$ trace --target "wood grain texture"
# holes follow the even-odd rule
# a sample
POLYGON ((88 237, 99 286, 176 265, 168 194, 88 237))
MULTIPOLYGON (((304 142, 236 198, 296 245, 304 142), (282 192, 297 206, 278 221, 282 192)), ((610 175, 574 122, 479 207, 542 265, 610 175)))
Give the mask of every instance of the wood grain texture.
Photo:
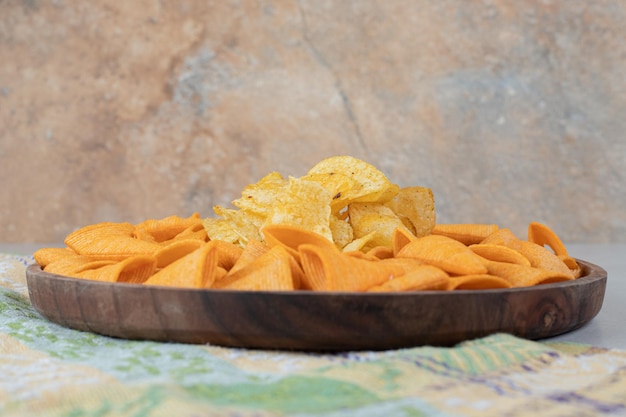
POLYGON ((595 317, 602 307, 607 279, 607 272, 599 266, 580 260, 585 276, 573 281, 524 288, 444 292, 429 291, 393 294, 289 292, 259 292, 203 290, 107 283, 64 277, 43 272, 37 264, 29 266, 26 273, 30 298, 33 305, 44 317, 63 326, 120 338, 203 344, 207 343, 233 347, 319 351, 382 350, 425 345, 448 346, 467 340, 499 332, 504 332, 530 339, 541 339, 577 329, 595 317))

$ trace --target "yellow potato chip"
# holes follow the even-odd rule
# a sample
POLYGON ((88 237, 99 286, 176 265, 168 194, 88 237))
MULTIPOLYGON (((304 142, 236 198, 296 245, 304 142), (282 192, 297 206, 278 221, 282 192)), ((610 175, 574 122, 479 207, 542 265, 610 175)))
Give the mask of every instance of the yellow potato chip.
POLYGON ((411 230, 416 237, 421 237, 429 234, 435 225, 436 219, 434 198, 432 190, 430 188, 416 186, 412 187, 405 187, 400 189, 393 199, 384 204, 388 207, 401 219, 406 219, 405 225, 411 230))
POLYGON ((368 235, 372 232, 374 234, 361 249, 366 251, 376 246, 386 246, 392 249, 394 231, 398 228, 406 228, 402 222, 391 209, 382 204, 372 203, 351 203, 348 210, 350 222, 353 229, 355 238, 360 238, 368 235))
MULTIPOLYGON (((365 246, 375 237, 376 233, 375 230, 371 232, 358 238, 353 239, 352 241, 343 247, 342 252, 348 253, 365 250, 365 246)), ((369 245, 370 248, 375 246, 369 245)))
POLYGON ((242 189, 241 198, 235 200, 231 203, 237 208, 261 215, 263 218, 267 216, 273 204, 276 200, 284 191, 289 182, 279 173, 273 172, 264 177, 256 183, 248 185, 242 189))
POLYGON ((297 178, 290 177, 289 182, 283 193, 276 197, 266 220, 263 226, 272 225, 287 225, 296 226, 313 232, 321 235, 331 242, 333 241, 332 233, 330 227, 330 204, 332 196, 328 190, 316 182, 312 181, 301 180, 297 178))
POLYGON ((350 223, 344 219, 340 219, 337 215, 331 213, 330 217, 330 221, 329 225, 331 230, 332 235, 332 239, 335 244, 338 248, 342 248, 354 240, 354 235, 352 227, 350 223))
POLYGON ((232 222, 226 219, 210 217, 203 219, 203 225, 210 240, 220 240, 231 243, 239 243, 241 239, 240 235, 236 231, 232 222))
MULTIPOLYGON (((237 236, 237 240, 229 243, 238 243, 243 246, 251 239, 261 239, 259 230, 265 220, 261 215, 245 210, 238 210, 226 208, 219 206, 214 207, 215 214, 216 213, 229 223, 229 226, 237 236)), ((217 240, 210 234, 208 235, 213 240, 217 240)))
POLYGON ((343 174, 335 172, 329 172, 325 173, 310 173, 302 177, 300 179, 317 182, 330 192, 332 196, 331 205, 331 213, 338 213, 345 205, 345 195, 356 186, 358 186, 357 182, 352 178, 343 174))
POLYGON ((353 202, 376 202, 385 203, 393 198, 398 189, 398 186, 390 182, 385 174, 372 165, 366 162, 350 156, 335 156, 323 160, 318 163, 308 171, 307 175, 322 174, 330 174, 334 175, 339 174, 349 178, 354 181, 354 185, 340 195, 333 195, 333 207, 335 212, 353 202))

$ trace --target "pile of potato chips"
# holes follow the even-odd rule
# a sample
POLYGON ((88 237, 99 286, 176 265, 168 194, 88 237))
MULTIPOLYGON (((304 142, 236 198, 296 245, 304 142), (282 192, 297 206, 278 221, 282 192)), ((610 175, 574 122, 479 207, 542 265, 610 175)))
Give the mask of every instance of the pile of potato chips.
POLYGON ((325 159, 310 169, 305 176, 298 178, 290 177, 286 179, 277 172, 270 173, 259 181, 244 188, 241 197, 232 203, 238 209, 231 209, 217 206, 213 209, 220 218, 208 218, 203 221, 210 239, 240 244, 243 248, 250 240, 263 240, 262 231, 266 225, 289 225, 309 230, 322 235, 344 251, 367 250, 377 246, 390 246, 393 233, 396 228, 402 228, 417 237, 428 235, 436 223, 433 193, 429 188, 415 186, 400 188, 375 167, 363 161, 350 156, 338 156, 325 159))
POLYGON ((158 220, 149 219, 138 224, 102 222, 81 228, 65 237, 66 248, 44 248, 34 253, 35 260, 47 272, 65 276, 111 282, 224 290, 275 291, 296 290, 373 292, 504 288, 528 286, 577 279, 583 272, 553 230, 539 223, 530 223, 527 240, 518 239, 509 229, 492 224, 436 224, 433 192, 421 186, 401 188, 390 182, 384 174, 368 163, 349 156, 327 158, 316 165, 303 177, 286 179, 275 172, 244 188, 241 197, 233 202, 234 209, 217 206, 213 208, 218 217, 201 218, 198 212, 187 218, 172 216, 158 220))

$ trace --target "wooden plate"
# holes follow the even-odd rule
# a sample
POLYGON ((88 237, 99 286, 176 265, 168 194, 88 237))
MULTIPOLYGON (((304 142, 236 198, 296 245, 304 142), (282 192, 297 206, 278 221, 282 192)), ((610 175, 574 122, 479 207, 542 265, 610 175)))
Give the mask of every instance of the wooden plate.
POLYGON ((28 266, 26 273, 31 303, 46 318, 63 326, 120 338, 203 344, 207 343, 233 347, 321 351, 374 350, 392 349, 423 345, 449 346, 462 341, 500 332, 504 332, 530 339, 539 339, 564 333, 579 328, 598 314, 603 302, 607 277, 606 271, 599 266, 580 260, 584 276, 574 281, 514 289, 435 291, 383 294, 296 291, 292 292, 267 292, 204 290, 108 283, 65 277, 44 272, 38 265, 28 266))

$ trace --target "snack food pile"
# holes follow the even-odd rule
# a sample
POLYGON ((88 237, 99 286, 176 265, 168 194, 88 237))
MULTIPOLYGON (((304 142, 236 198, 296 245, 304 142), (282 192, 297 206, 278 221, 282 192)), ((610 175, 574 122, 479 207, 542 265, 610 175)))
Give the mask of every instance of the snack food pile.
POLYGON ((138 224, 103 222, 81 228, 66 236, 64 248, 45 248, 34 252, 35 261, 47 272, 72 277, 121 283, 230 290, 262 290, 273 291, 294 290, 374 292, 503 288, 520 287, 570 280, 580 277, 581 269, 555 233, 545 225, 534 223, 529 224, 527 240, 519 239, 508 229, 492 224, 437 224, 432 190, 424 187, 398 187, 373 165, 349 156, 338 156, 322 160, 303 176, 286 178, 275 172, 244 188, 241 197, 232 203, 235 208, 213 207, 217 217, 203 218, 197 212, 188 218, 173 216, 157 220, 150 219, 138 224))

